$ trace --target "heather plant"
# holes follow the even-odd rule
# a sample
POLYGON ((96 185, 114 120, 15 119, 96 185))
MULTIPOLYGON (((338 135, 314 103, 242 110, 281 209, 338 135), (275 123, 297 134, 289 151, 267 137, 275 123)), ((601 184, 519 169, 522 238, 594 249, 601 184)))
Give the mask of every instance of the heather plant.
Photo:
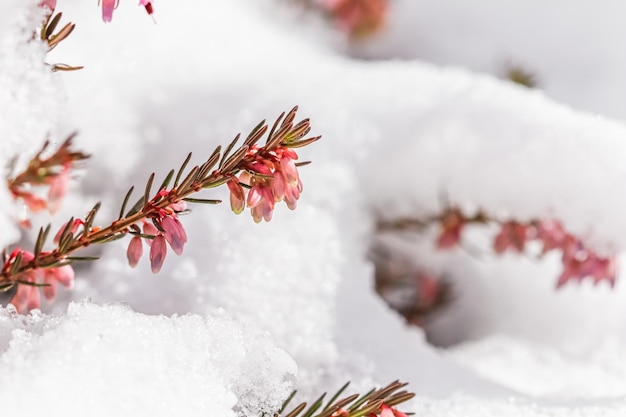
MULTIPOLYGON (((95 245, 102 245, 129 237, 126 254, 129 267, 136 267, 147 249, 152 273, 158 273, 165 261, 169 250, 180 256, 189 240, 180 214, 191 212, 190 207, 197 204, 214 205, 222 202, 205 195, 215 188, 226 186, 230 193, 230 208, 237 215, 248 209, 254 222, 271 221, 276 204, 284 202, 291 211, 296 209, 304 187, 298 169, 310 163, 299 161, 298 150, 318 141, 322 136, 308 136, 311 131, 310 119, 297 120, 298 106, 281 114, 270 126, 263 119, 244 137, 238 134, 224 149, 220 145, 198 163, 193 163, 193 156, 190 152, 179 166, 170 170, 158 183, 156 174, 152 173, 136 194, 134 186, 130 187, 121 200, 118 216, 111 221, 102 223, 97 216, 103 203, 98 202, 85 214, 71 217, 55 232, 50 224, 39 228, 33 247, 27 249, 19 245, 3 249, 0 270, 0 290, 12 293, 10 301, 18 312, 23 314, 40 307, 42 294, 48 303, 54 300, 59 285, 71 289, 75 279, 74 263, 96 261, 97 257, 81 255, 80 250, 95 245)), ((32 228, 31 218, 34 214, 45 211, 54 217, 68 193, 70 182, 77 171, 87 168, 88 154, 76 147, 75 132, 55 147, 49 138, 23 168, 19 165, 17 155, 7 167, 6 184, 9 193, 20 210, 15 222, 25 231, 32 228)), ((306 402, 287 412, 286 408, 293 394, 275 416, 363 417, 402 417, 407 415, 394 407, 412 398, 414 394, 401 390, 406 384, 394 382, 385 387, 372 390, 363 396, 355 395, 339 398, 349 384, 345 385, 324 405, 324 394, 305 411, 306 402)), ((63 13, 55 13, 56 0, 44 0, 38 4, 48 12, 37 37, 52 50, 73 32, 75 25, 69 22, 58 30, 63 13)), ((114 0, 101 0, 103 21, 110 22, 118 2, 114 0)), ((64 64, 53 64, 51 71, 70 71, 83 68, 64 64)), ((151 16, 153 9, 151 0, 140 0, 141 4, 151 16)))
POLYGON ((511 218, 499 218, 489 214, 484 210, 478 210, 468 215, 458 207, 450 206, 435 215, 423 217, 410 217, 379 221, 378 226, 379 231, 421 231, 433 227, 438 229, 436 247, 441 250, 451 250, 461 246, 463 233, 469 225, 494 226, 497 230, 492 242, 492 249, 495 254, 500 255, 505 253, 532 254, 532 246, 539 247, 538 257, 542 257, 548 253, 555 251, 560 252, 563 269, 556 281, 556 288, 560 288, 570 282, 580 282, 586 279, 591 279, 595 285, 605 281, 613 288, 617 274, 617 260, 614 254, 603 254, 594 249, 581 237, 567 230, 561 221, 554 219, 544 219, 540 218, 523 221, 511 218))

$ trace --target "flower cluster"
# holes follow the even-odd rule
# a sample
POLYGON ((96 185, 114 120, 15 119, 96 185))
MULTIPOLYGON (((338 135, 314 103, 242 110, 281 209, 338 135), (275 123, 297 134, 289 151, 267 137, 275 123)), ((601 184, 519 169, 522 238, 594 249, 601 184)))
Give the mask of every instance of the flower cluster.
MULTIPOLYGON (((106 243, 131 235, 127 256, 130 267, 136 266, 142 256, 144 241, 150 248, 150 262, 153 273, 159 272, 167 255, 167 245, 177 254, 181 255, 188 238, 178 215, 188 212, 187 203, 218 204, 219 200, 190 197, 204 190, 227 184, 232 193, 231 202, 234 211, 240 213, 246 204, 250 207, 255 221, 271 220, 275 202, 284 201, 290 209, 295 209, 302 190, 298 167, 308 163, 297 163, 298 156, 294 149, 306 146, 318 140, 320 136, 303 139, 311 129, 308 118, 295 124, 296 106, 290 112, 281 114, 270 130, 264 120, 254 128, 240 146, 236 147, 241 135, 236 136, 223 153, 219 146, 204 163, 188 168, 192 155, 188 155, 178 170, 171 169, 154 195, 152 189, 155 173, 150 176, 141 197, 126 210, 135 187, 130 188, 124 199, 117 219, 104 228, 93 225, 100 206, 98 202, 84 218, 70 218, 54 236, 53 243, 57 246, 52 250, 43 251, 51 226, 40 228, 33 252, 15 249, 10 256, 5 253, 3 268, 0 272, 0 291, 16 290, 13 298, 20 313, 39 306, 39 293, 35 287, 43 286, 46 299, 54 298, 57 281, 69 287, 75 275, 70 265, 76 261, 90 261, 98 258, 73 256, 74 252, 91 245, 106 243), (256 144, 269 131, 267 142, 262 146, 256 144)), ((52 212, 56 210, 61 199, 66 193, 69 174, 75 163, 89 156, 71 149, 71 137, 48 158, 41 157, 48 144, 32 159, 24 172, 8 179, 8 189, 34 211, 46 208, 52 212), (33 184, 50 186, 47 200, 37 196, 29 190, 33 184)))
POLYGON ((494 253, 501 254, 508 251, 524 254, 529 242, 534 241, 542 244, 542 256, 553 250, 560 250, 562 254, 563 271, 557 281, 557 289, 571 281, 579 282, 586 278, 592 278, 595 284, 606 280, 613 287, 616 279, 616 261, 614 256, 602 256, 585 245, 582 239, 566 231, 560 222, 553 220, 533 220, 525 223, 514 220, 509 220, 501 222, 490 218, 481 212, 472 217, 467 217, 457 208, 448 208, 438 219, 440 226, 440 232, 437 242, 437 246, 442 249, 454 247, 460 242, 462 231, 465 225, 472 223, 496 223, 500 228, 493 241, 494 253))
POLYGON ((187 211, 187 205, 185 201, 181 201, 171 204, 164 208, 158 208, 155 204, 156 199, 168 197, 169 191, 162 190, 157 195, 149 204, 152 210, 148 209, 151 214, 147 216, 152 222, 143 220, 143 234, 137 225, 132 225, 130 233, 135 235, 130 241, 127 251, 127 258, 130 266, 134 268, 137 264, 143 253, 142 239, 150 248, 149 258, 151 265, 151 269, 153 273, 159 273, 167 253, 167 242, 176 255, 181 255, 183 251, 184 246, 187 241, 187 235, 185 230, 178 218, 178 213, 187 211))
MULTIPOLYGON (((47 209, 51 214, 55 214, 60 207, 63 198, 68 190, 71 171, 75 168, 77 162, 87 159, 89 155, 72 150, 72 135, 49 157, 42 157, 50 143, 46 141, 43 147, 31 160, 24 171, 7 179, 8 190, 14 198, 23 202, 30 212, 35 213, 47 209), (43 187, 48 187, 47 197, 43 197, 37 190, 43 187)), ((20 219, 20 224, 26 227, 30 225, 29 219, 25 216, 20 219)))
POLYGON ((271 220, 276 202, 284 201, 290 210, 294 210, 303 188, 296 164, 298 156, 294 149, 280 146, 267 152, 255 144, 246 154, 244 171, 237 176, 232 176, 227 183, 230 193, 231 208, 236 214, 240 214, 246 205, 250 208, 253 219, 258 223, 263 219, 267 222, 271 220))
MULTIPOLYGON (((15 284, 19 284, 10 302, 15 306, 18 312, 23 313, 33 309, 39 308, 41 299, 39 288, 43 288, 43 295, 48 302, 55 298, 58 283, 69 289, 73 287, 74 277, 74 271, 71 265, 59 262, 58 266, 32 269, 16 275, 15 281, 7 288, 2 289, 7 290, 15 284)), ((5 261, 2 269, 2 273, 8 272, 12 269, 16 269, 25 265, 35 259, 35 255, 31 252, 26 251, 16 248, 11 254, 5 257, 5 261)))
POLYGON ((421 230, 436 224, 440 230, 435 245, 440 249, 450 249, 460 246, 463 232, 468 225, 472 224, 485 225, 489 224, 498 226, 498 231, 495 236, 492 245, 494 252, 499 255, 508 252, 521 254, 526 252, 531 241, 540 246, 542 256, 551 251, 556 250, 561 251, 563 270, 556 283, 557 289, 571 281, 578 282, 590 277, 596 285, 605 280, 612 288, 615 283, 617 274, 616 259, 614 255, 602 255, 592 249, 579 237, 565 230, 561 222, 554 220, 532 220, 525 222, 510 219, 506 220, 497 219, 480 210, 470 217, 457 207, 449 206, 441 214, 423 219, 411 218, 397 219, 389 221, 378 221, 379 230, 421 230))
POLYGON ((321 0, 321 6, 337 23, 341 29, 353 37, 358 38, 365 37, 380 30, 386 22, 389 6, 389 0, 321 0))

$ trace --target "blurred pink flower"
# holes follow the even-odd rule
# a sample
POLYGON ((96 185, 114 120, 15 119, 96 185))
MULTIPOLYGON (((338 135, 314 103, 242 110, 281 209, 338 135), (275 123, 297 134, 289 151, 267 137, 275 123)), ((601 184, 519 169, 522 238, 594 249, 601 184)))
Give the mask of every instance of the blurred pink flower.
POLYGON ((379 30, 386 23, 389 6, 389 0, 322 0, 321 4, 337 21, 339 27, 346 32, 355 37, 363 37, 371 34, 379 30))
POLYGON ((54 11, 56 7, 57 0, 41 0, 39 3, 39 7, 46 7, 52 11, 54 11))
POLYGON ((380 417, 408 417, 406 414, 388 406, 385 404, 383 404, 381 410, 379 414, 380 417))
POLYGON ((449 208, 442 216, 440 220, 441 230, 440 234, 437 240, 437 247, 441 249, 447 249, 456 246, 460 241, 462 231, 466 222, 462 212, 456 208, 449 208))
POLYGON ((251 209, 253 220, 258 224, 263 218, 267 223, 271 220, 273 213, 275 201, 271 188, 264 182, 262 181, 253 186, 248 195, 247 204, 251 209))
POLYGON ((237 177, 232 177, 227 183, 228 188, 230 192, 230 201, 231 209, 235 214, 239 214, 244 211, 246 197, 245 192, 237 177))
POLYGON ((553 220, 542 220, 535 224, 537 239, 541 241, 543 245, 542 254, 545 254, 551 250, 561 248, 565 242, 568 236, 560 222, 553 220))
POLYGON ((42 269, 43 275, 43 283, 48 285, 43 287, 43 292, 44 296, 47 301, 51 301, 55 298, 57 284, 62 284, 66 289, 71 289, 74 283, 75 273, 71 265, 66 265, 59 267, 42 269))
POLYGON ((501 254, 507 250, 511 250, 518 253, 522 253, 524 251, 526 242, 528 239, 528 226, 516 221, 507 221, 501 225, 501 230, 495 237, 493 246, 496 253, 501 254))
MULTIPOLYGON (((69 229, 69 233, 75 234, 80 226, 84 225, 84 221, 80 219, 74 219, 69 229)), ((53 243, 58 244, 60 240, 61 236, 67 225, 67 223, 64 223, 59 229, 58 231, 53 239, 53 243)))
POLYGON ((49 184, 48 201, 48 209, 53 216, 58 210, 63 198, 67 193, 69 187, 70 175, 70 165, 68 164, 63 167, 61 172, 51 177, 47 182, 49 184))
MULTIPOLYGON (((25 313, 33 309, 40 307, 41 298, 38 286, 43 286, 44 295, 47 301, 52 300, 56 294, 56 288, 59 283, 68 288, 73 287, 74 277, 74 271, 70 264, 54 268, 40 268, 34 269, 24 272, 17 276, 17 289, 10 301, 16 308, 19 313, 25 313)), ((11 267, 21 253, 21 266, 25 265, 34 259, 34 254, 17 248, 11 254, 3 267, 3 271, 11 267)))
POLYGON ((102 6, 102 17, 103 21, 108 22, 112 21, 113 13, 114 9, 118 7, 119 1, 120 0, 99 0, 99 4, 103 5, 102 6))
POLYGON ((571 281, 579 282, 588 277, 592 278, 595 285, 606 280, 612 288, 616 282, 617 270, 615 257, 602 257, 585 247, 581 241, 570 238, 564 248, 562 257, 563 271, 557 281, 557 288, 560 288, 571 281))

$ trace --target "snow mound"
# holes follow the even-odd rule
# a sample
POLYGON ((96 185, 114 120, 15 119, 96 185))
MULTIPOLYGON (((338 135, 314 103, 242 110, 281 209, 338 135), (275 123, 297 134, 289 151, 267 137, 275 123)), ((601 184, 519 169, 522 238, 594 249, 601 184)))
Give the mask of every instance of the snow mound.
MULTIPOLYGON (((28 322, 22 327, 14 325, 8 345, 0 360, 0 392, 4 412, 31 415, 45 409, 49 415, 83 415, 88 406, 90 415, 112 415, 167 416, 174 410, 185 416, 204 416, 209 415, 234 416, 237 410, 246 415, 274 410, 291 390, 297 366, 284 351, 275 347, 266 334, 220 315, 205 317, 194 315, 168 317, 142 315, 122 306, 82 303, 71 304, 63 317, 38 316, 22 319, 28 322)), ((10 311, 2 310, 3 328, 7 317, 12 315, 10 311)))

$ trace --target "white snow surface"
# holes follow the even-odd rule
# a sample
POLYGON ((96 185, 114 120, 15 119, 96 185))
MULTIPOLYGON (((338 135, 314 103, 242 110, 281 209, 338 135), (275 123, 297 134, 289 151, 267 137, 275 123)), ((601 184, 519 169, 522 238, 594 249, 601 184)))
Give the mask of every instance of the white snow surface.
MULTIPOLYGON (((13 89, 22 101, 2 98, 0 158, 5 162, 16 153, 33 154, 48 130, 55 138, 79 129, 78 145, 94 155, 86 178, 55 221, 86 212, 97 199, 103 199, 102 222, 114 215, 129 185, 142 186, 152 170, 163 175, 193 150, 197 162, 237 134, 298 104, 300 117, 308 117, 323 140, 301 152, 315 163, 301 169, 305 191, 295 213, 280 207, 269 224, 254 225, 247 212, 236 218, 225 206, 199 206, 182 219, 191 240, 180 258, 170 253, 160 274, 153 277, 145 260, 133 271, 124 264, 124 240, 95 250, 103 260, 79 269, 76 288, 40 312, 24 318, 5 308, 0 315, 0 403, 4 412, 82 415, 87 410, 96 415, 253 415, 276 406, 295 385, 306 399, 351 380, 357 390, 401 378, 420 395, 406 408, 425 416, 618 416, 626 412, 624 284, 620 281, 614 291, 583 285, 553 292, 559 261, 550 257, 539 263, 510 256, 479 259, 464 252, 435 253, 430 235, 407 246, 421 263, 453 278, 460 298, 431 325, 443 345, 474 339, 445 352, 429 346, 420 330, 406 327, 372 290, 373 270, 366 256, 376 214, 430 213, 440 208, 440 193, 468 208, 482 207, 521 219, 552 215, 605 251, 626 248, 625 196, 618 185, 626 182, 626 128, 621 123, 555 103, 539 91, 531 91, 461 69, 442 68, 421 62, 361 62, 339 55, 326 45, 327 34, 299 36, 297 24, 266 2, 235 0, 158 2, 155 26, 134 3, 122 1, 111 24, 102 24, 95 2, 59 0, 58 8, 79 26, 46 60, 86 66, 81 72, 51 75, 38 66, 36 46, 16 48, 23 23, 1 27, 2 54, 31 70, 22 74, 13 67, 0 66, 0 85, 13 89)), ((8 1, 0 4, 0 24, 10 12, 22 17, 32 12, 24 2, 8 1)), ((17 240, 9 226, 1 228, 0 243, 17 240)), ((469 238, 480 247, 486 236, 479 230, 469 238)), ((224 189, 206 195, 226 199, 224 189)), ((13 217, 13 206, 1 215, 13 217)))

